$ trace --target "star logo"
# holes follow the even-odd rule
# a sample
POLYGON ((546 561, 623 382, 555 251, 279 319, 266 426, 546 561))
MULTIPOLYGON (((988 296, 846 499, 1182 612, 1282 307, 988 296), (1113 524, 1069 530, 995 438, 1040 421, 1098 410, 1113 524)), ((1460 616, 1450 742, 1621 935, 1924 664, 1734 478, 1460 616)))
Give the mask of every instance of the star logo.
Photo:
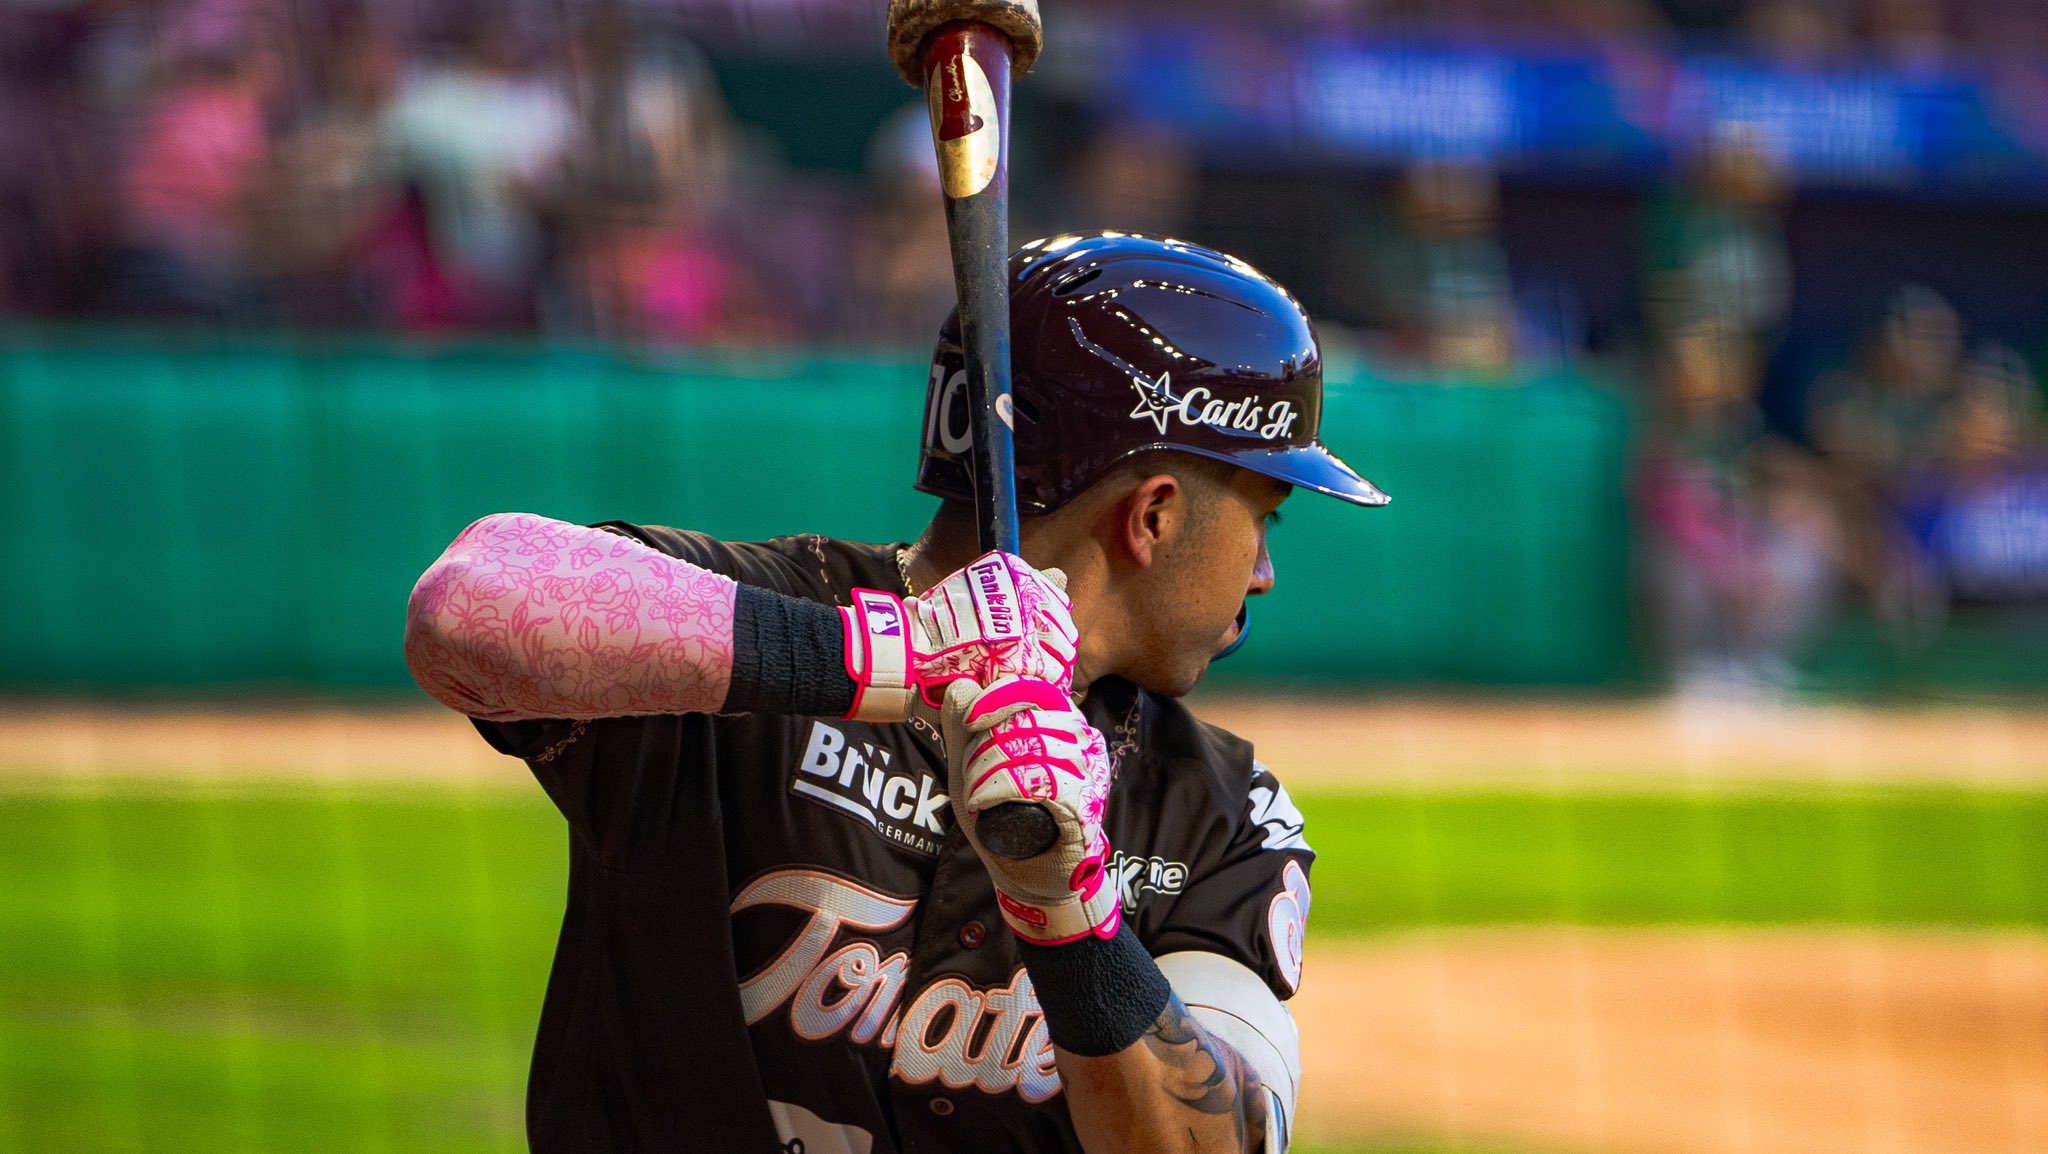
POLYGON ((1133 372, 1132 386, 1139 396, 1138 404, 1129 415, 1132 419, 1152 418, 1161 436, 1165 436, 1169 419, 1174 413, 1182 411, 1184 403, 1182 399, 1174 395, 1170 386, 1170 372, 1162 374, 1156 381, 1148 380, 1141 374, 1133 372))

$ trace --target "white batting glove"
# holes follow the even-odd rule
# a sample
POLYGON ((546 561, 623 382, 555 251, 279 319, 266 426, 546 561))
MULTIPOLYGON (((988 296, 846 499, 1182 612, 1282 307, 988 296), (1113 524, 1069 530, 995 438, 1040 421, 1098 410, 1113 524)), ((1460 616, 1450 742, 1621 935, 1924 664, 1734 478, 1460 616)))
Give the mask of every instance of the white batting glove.
POLYGON ((963 680, 981 687, 1006 676, 1032 677, 1066 688, 1071 685, 1077 635, 1060 569, 1037 570, 1013 555, 992 550, 921 595, 907 600, 885 591, 854 589, 851 606, 840 609, 845 624, 846 668, 856 687, 850 720, 902 721, 919 705, 937 710, 950 684, 963 680))
POLYGON ((962 681, 949 686, 940 715, 948 752, 950 797, 957 821, 989 870, 1005 920, 1022 939, 1040 945, 1057 945, 1087 936, 1114 937, 1121 921, 1117 890, 1106 883, 1110 846, 1101 826, 1112 775, 1104 738, 1072 704, 1065 686, 1034 678, 1006 677, 983 689, 962 681), (1058 835, 1052 847, 1032 859, 1009 859, 988 852, 976 833, 978 815, 1011 800, 1041 803, 1054 819, 1058 835))

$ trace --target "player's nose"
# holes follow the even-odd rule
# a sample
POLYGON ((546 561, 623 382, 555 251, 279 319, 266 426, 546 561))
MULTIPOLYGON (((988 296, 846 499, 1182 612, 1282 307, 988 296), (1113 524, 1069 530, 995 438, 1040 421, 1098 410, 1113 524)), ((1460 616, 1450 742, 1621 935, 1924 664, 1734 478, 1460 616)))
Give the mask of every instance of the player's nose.
POLYGON ((1270 591, 1275 584, 1275 575, 1273 565, 1265 542, 1261 540, 1247 592, 1251 596, 1260 595, 1270 591))

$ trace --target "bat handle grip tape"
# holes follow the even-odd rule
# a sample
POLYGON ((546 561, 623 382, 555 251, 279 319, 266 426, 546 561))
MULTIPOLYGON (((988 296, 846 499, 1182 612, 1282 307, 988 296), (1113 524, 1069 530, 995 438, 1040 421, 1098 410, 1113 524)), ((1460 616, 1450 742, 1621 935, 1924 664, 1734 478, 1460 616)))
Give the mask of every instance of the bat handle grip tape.
POLYGON ((1007 859, 1020 860, 1036 857, 1053 847, 1058 835, 1056 822, 1043 806, 1032 802, 1012 801, 1000 804, 978 816, 975 827, 977 837, 990 852, 1007 859))

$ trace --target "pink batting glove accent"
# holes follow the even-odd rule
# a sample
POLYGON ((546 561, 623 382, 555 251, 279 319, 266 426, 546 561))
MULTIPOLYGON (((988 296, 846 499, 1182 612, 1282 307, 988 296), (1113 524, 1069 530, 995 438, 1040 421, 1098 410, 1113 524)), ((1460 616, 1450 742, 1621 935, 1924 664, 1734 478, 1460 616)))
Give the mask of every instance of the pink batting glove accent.
POLYGON ((956 817, 988 869, 1007 922, 1024 940, 1051 945, 1089 935, 1113 936, 1120 921, 1117 889, 1106 884, 1110 847, 1102 826, 1112 771, 1103 737, 1076 709, 1061 686, 1025 678, 1006 678, 981 691, 964 682, 950 687, 941 715, 949 756, 949 788, 956 817), (1034 858, 1020 861, 991 855, 980 843, 975 828, 980 813, 1015 800, 1042 805, 1054 819, 1058 835, 1052 848, 1034 858))
POLYGON ((850 606, 840 609, 844 631, 843 665, 854 686, 853 700, 844 716, 849 719, 895 721, 907 718, 916 693, 913 673, 917 630, 903 600, 892 593, 864 588, 852 590, 850 606))
POLYGON ((916 598, 904 599, 879 590, 854 589, 851 606, 844 609, 846 666, 856 688, 851 718, 875 721, 903 721, 916 706, 937 710, 949 685, 963 680, 982 687, 1009 676, 1046 680, 1064 689, 1071 686, 1077 639, 1059 570, 1038 571, 1013 555, 990 551, 916 598))
POLYGON ((1020 677, 1009 679, 992 686, 976 697, 965 721, 970 729, 981 728, 983 724, 994 725, 1027 707, 1053 711, 1066 711, 1072 708, 1071 700, 1058 686, 1045 681, 1020 677))
POLYGON ((930 643, 920 649, 915 676, 927 703, 936 707, 953 681, 965 679, 985 687, 1006 676, 1035 678, 1070 688, 1078 636, 1064 589, 1065 576, 1056 569, 1041 572, 1016 556, 991 550, 908 603, 930 643))

